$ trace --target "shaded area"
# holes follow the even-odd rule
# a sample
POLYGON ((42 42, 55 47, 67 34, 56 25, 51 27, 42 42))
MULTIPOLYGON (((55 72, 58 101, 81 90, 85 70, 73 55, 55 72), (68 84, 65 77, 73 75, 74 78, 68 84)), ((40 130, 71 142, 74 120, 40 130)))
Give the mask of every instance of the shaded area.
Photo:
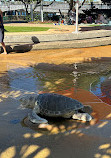
POLYGON ((19 45, 14 46, 12 51, 16 53, 23 53, 31 51, 32 48, 34 44, 26 44, 22 45, 18 44, 19 45))
POLYGON ((23 121, 21 123, 23 127, 28 127, 40 133, 49 134, 47 135, 55 133, 58 134, 56 133, 61 133, 71 130, 77 129, 84 128, 90 125, 90 122, 83 122, 71 119, 57 118, 49 117, 45 117, 44 115, 44 118, 48 120, 48 126, 47 124, 45 125, 46 124, 41 125, 43 124, 38 124, 38 125, 31 122, 30 121, 27 117, 23 119, 23 121))
MULTIPOLYGON (((33 44, 23 44, 25 45, 21 44, 23 45, 18 44, 12 48, 12 46, 10 45, 6 45, 6 49, 8 53, 14 53, 12 52, 19 53, 23 53, 31 51, 31 50, 33 46, 33 44)), ((1 53, 3 53, 3 48, 1 48, 1 53)))
MULTIPOLYGON (((23 53, 28 52, 32 50, 34 44, 40 43, 39 39, 35 36, 33 36, 31 37, 32 43, 26 43, 24 40, 24 44, 22 41, 21 43, 19 42, 20 43, 15 42, 13 43, 12 41, 12 43, 8 45, 7 43, 6 45, 6 49, 8 53, 13 53, 11 52, 15 53, 13 52, 18 53, 23 53)), ((4 48, 0 47, 1 51, 1 53, 3 53, 3 49, 4 48)))
POLYGON ((51 64, 44 63, 46 64, 39 64, 38 66, 30 67, 21 67, 15 68, 14 65, 10 66, 7 72, 2 73, 0 80, 1 85, 0 90, 1 91, 0 98, 0 149, 0 158, 6 158, 7 155, 10 158, 37 158, 41 157, 51 158, 55 157, 62 158, 62 157, 66 158, 70 157, 71 158, 75 157, 78 158, 82 157, 89 158, 89 155, 91 158, 106 157, 110 158, 111 148, 110 138, 111 136, 110 131, 111 123, 107 118, 111 119, 110 112, 111 108, 98 100, 98 98, 88 91, 90 83, 98 79, 98 73, 101 77, 104 73, 110 72, 110 64, 106 67, 104 67, 106 63, 100 66, 99 66, 98 62, 94 67, 94 63, 75 64, 71 65, 71 70, 70 72, 68 64, 65 72, 65 67, 58 65, 62 68, 57 67, 56 71, 56 65, 51 64), (59 120, 49 120, 50 126, 46 127, 42 126, 37 127, 36 125, 32 124, 26 120, 27 115, 29 111, 28 109, 20 109, 19 105, 21 104, 16 99, 25 94, 32 93, 33 91, 37 93, 37 90, 42 93, 46 91, 52 92, 51 91, 75 98, 79 100, 84 103, 90 104, 94 107, 93 116, 100 119, 95 123, 94 121, 90 124, 85 124, 82 122, 71 120, 59 120), (103 110, 105 115, 101 117, 103 110), (23 121, 27 126, 26 128, 23 123, 23 121), (99 68, 101 70, 99 74, 98 72, 99 68), (98 67, 95 71, 95 67, 98 67), (88 73, 87 73, 88 67, 89 69, 88 73), (72 74, 72 68, 74 72, 72 74), (5 88, 1 87, 5 85, 5 88))
POLYGON ((101 26, 90 26, 86 27, 88 26, 81 27, 83 26, 80 27, 80 31, 86 31, 99 30, 111 30, 111 26, 109 25, 103 25, 101 26))
MULTIPOLYGON (((110 156, 111 146, 110 140, 106 138, 104 138, 101 131, 104 131, 108 125, 108 122, 105 123, 103 122, 96 126, 97 127, 91 126, 86 126, 85 131, 81 131, 84 129, 78 128, 80 129, 75 128, 71 129, 67 130, 68 131, 64 130, 64 126, 60 126, 53 129, 51 133, 46 130, 42 129, 42 127, 38 130, 30 130, 29 128, 21 127, 19 123, 15 124, 11 124, 10 121, 18 117, 19 118, 23 116, 25 112, 21 111, 21 115, 16 115, 18 111, 16 108, 18 106, 18 102, 17 101, 8 99, 8 103, 14 106, 9 108, 11 109, 6 111, 2 109, 0 113, 2 117, 0 117, 1 124, 0 137, 1 142, 0 143, 0 154, 1 158, 5 158, 7 156, 6 155, 14 158, 18 158, 45 157, 49 158, 54 157, 63 157, 67 158, 68 156, 73 157, 75 156, 79 158, 80 157, 84 157, 88 158, 90 154, 90 157, 97 157, 97 155, 106 156, 110 156), (101 134, 103 138, 99 139, 101 138, 95 134, 94 134, 93 130, 98 131, 98 135, 101 134), (10 118, 7 122, 6 119, 8 117, 10 118), (79 151, 80 147, 83 150, 79 151), (84 134, 85 132, 90 134, 84 134), (15 109, 16 113, 14 114, 15 109), (8 128, 8 133, 7 130, 7 126, 8 128)), ((5 106, 7 102, 3 102, 2 106, 5 106)), ((75 127, 77 123, 75 121, 75 127)), ((1 102, 0 105, 1 107, 1 102)))

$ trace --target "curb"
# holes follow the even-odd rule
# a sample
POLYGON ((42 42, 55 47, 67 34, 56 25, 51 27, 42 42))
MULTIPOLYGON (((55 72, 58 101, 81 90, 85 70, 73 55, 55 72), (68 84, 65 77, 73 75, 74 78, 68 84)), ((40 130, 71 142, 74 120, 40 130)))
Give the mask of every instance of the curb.
POLYGON ((6 47, 8 52, 26 52, 32 50, 40 50, 47 49, 72 48, 77 48, 92 47, 110 45, 111 43, 111 31, 109 30, 97 30, 95 31, 90 31, 80 32, 76 34, 75 33, 63 34, 45 34, 27 35, 29 34, 23 35, 6 35, 5 38, 6 47))
POLYGON ((5 36, 5 43, 22 43, 20 42, 26 43, 30 43, 35 42, 33 43, 46 42, 61 41, 70 41, 74 40, 89 39, 106 37, 111 36, 111 30, 98 30, 94 31, 87 31, 75 33, 76 32, 72 33, 56 34, 28 34, 30 35, 26 34, 26 35, 19 33, 21 34, 15 35, 11 34, 10 36, 10 34, 5 36))

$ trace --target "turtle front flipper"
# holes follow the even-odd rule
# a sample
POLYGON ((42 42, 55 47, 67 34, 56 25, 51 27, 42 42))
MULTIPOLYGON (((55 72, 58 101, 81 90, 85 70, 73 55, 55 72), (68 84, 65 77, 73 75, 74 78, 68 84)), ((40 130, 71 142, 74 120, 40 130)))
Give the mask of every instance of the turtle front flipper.
POLYGON ((87 113, 79 113, 79 112, 75 114, 71 117, 74 119, 84 121, 91 121, 92 119, 92 117, 87 113))
POLYGON ((33 109, 32 113, 29 113, 28 116, 29 120, 33 123, 41 124, 45 123, 46 124, 49 122, 47 120, 38 116, 34 110, 33 109))

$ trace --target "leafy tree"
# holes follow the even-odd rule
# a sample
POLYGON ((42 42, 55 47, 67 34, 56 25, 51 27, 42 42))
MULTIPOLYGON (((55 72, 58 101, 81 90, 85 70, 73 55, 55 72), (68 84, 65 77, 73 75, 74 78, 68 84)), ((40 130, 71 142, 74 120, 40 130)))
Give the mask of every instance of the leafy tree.
MULTIPOLYGON (((25 7, 26 13, 28 16, 28 7, 31 2, 32 4, 32 1, 35 1, 35 5, 33 9, 33 12, 36 8, 37 7, 41 5, 41 1, 43 0, 16 0, 14 1, 19 1, 23 3, 25 7)), ((69 3, 70 9, 71 10, 75 5, 77 0, 63 0, 68 2, 66 3, 69 3)), ((43 6, 49 6, 50 5, 55 1, 57 0, 54 0, 48 4, 47 5, 43 4, 43 6)), ((79 6, 80 9, 82 5, 85 5, 83 4, 87 1, 85 0, 83 0, 82 4, 79 6)), ((79 1, 80 0, 78 0, 78 1, 79 1)))
MULTIPOLYGON (((68 10, 72 10, 72 9, 75 5, 77 1, 77 0, 63 0, 66 1, 68 4, 69 2, 70 9, 68 10)), ((84 6, 84 3, 88 0, 83 0, 82 4, 79 6, 80 9, 83 4, 84 6)), ((80 0, 78 0, 79 3, 80 0)))
POLYGON ((108 4, 111 5, 111 0, 101 0, 104 4, 108 4))
MULTIPOLYGON (((33 8, 32 8, 34 12, 35 10, 38 6, 41 6, 41 1, 44 1, 42 0, 14 0, 17 1, 22 2, 23 3, 25 7, 26 15, 27 15, 31 14, 28 12, 29 8, 28 9, 29 5, 30 4, 33 2, 35 2, 33 8)), ((73 6, 74 8, 77 1, 79 2, 80 0, 63 0, 66 1, 69 5, 69 10, 72 10, 73 6)), ((79 9, 82 7, 87 0, 83 0, 81 4, 79 3, 79 9)), ((47 4, 43 4, 43 6, 48 6, 55 2, 57 0, 52 0, 52 1, 48 3, 50 4, 45 5, 47 4)), ((8 1, 9 2, 13 0, 1 0, 4 1, 8 1)), ((89 0, 92 1, 94 0, 89 0)))
MULTIPOLYGON (((28 9, 29 5, 30 4, 35 1, 33 9, 33 11, 39 6, 41 5, 41 1, 43 0, 14 0, 17 1, 22 2, 24 4, 26 12, 26 15, 30 14, 28 13, 28 9)), ((54 0, 47 5, 42 4, 44 5, 42 6, 48 6, 52 4, 55 0, 54 0)))

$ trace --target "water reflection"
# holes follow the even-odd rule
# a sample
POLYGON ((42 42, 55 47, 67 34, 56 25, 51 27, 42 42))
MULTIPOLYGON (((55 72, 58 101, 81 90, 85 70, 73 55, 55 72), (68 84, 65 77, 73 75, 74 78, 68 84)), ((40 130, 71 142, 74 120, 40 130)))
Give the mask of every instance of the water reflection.
MULTIPOLYGON (((51 64, 44 64, 42 68, 41 68, 37 66, 25 68, 24 67, 20 67, 12 69, 9 69, 9 70, 6 77, 6 74, 3 79, 3 75, 2 78, 2 80, 6 79, 9 81, 7 81, 10 85, 11 86, 21 88, 28 90, 36 90, 41 88, 40 86, 44 86, 46 83, 46 86, 50 83, 52 87, 52 83, 54 86, 61 86, 61 84, 65 84, 62 87, 68 86, 71 87, 73 81, 78 77, 77 82, 78 80, 78 79, 86 77, 86 78, 90 78, 89 80, 91 79, 90 77, 94 76, 96 77, 98 73, 98 71, 106 71, 106 66, 102 65, 101 65, 101 69, 97 68, 99 67, 96 63, 85 63, 81 64, 75 63, 67 68, 67 67, 61 70, 61 68, 60 67, 55 65, 55 69, 53 65, 51 68, 51 64), (36 87, 35 87, 35 85, 40 87, 36 87), (105 70, 103 70, 104 68, 105 66, 105 70), (47 69, 45 68, 48 67, 47 69), (72 76, 73 74, 73 78, 72 76), (27 86, 28 85, 30 86, 27 86)), ((84 79, 82 80, 87 80, 85 79, 84 79)), ((80 82, 79 83, 80 85, 80 82)))
MULTIPOLYGON (((10 69, 6 75, 6 78, 7 82, 4 82, 4 81, 1 76, 0 81, 2 81, 3 85, 9 85, 5 87, 7 88, 3 88, 3 86, 0 86, 2 94, 0 94, 0 95, 1 96, 3 101, 3 95, 7 94, 7 97, 17 98, 29 93, 29 94, 34 93, 38 93, 51 92, 61 94, 75 99, 80 101, 81 102, 85 105, 90 105, 93 107, 93 111, 92 116, 97 119, 95 120, 97 121, 99 120, 101 115, 98 115, 98 111, 100 114, 100 109, 96 108, 100 106, 100 104, 95 104, 95 102, 98 102, 96 97, 92 96, 90 92, 91 89, 98 97, 98 94, 103 94, 103 90, 104 92, 104 96, 110 94, 110 89, 108 94, 106 94, 107 90, 107 87, 105 90, 106 84, 105 84, 107 80, 108 83, 108 87, 110 83, 110 76, 111 64, 107 63, 81 63, 77 63, 64 68, 56 67, 56 65, 52 67, 51 67, 49 63, 46 68, 45 64, 42 68, 37 66, 38 65, 31 67, 22 67, 15 69, 10 69)), ((58 120, 47 118, 50 124, 51 128, 50 132, 51 132, 56 129, 58 131, 73 129, 87 126, 87 124, 86 124, 69 119, 65 120, 65 119, 58 120)), ((32 125, 27 119, 24 119, 25 123, 25 125, 33 129, 38 130, 39 130, 37 126, 32 125)), ((106 110, 106 114, 104 111, 104 117, 106 117, 107 112, 106 110)))
MULTIPOLYGON (((53 70, 53 68, 49 70, 47 69, 44 70, 44 68, 40 69, 38 69, 35 65, 33 73, 34 71, 34 75, 35 73, 34 77, 37 78, 39 82, 40 80, 40 85, 41 85, 43 89, 42 89, 43 91, 56 92, 61 90, 65 90, 69 89, 73 87, 77 89, 81 89, 90 90, 90 83, 91 83, 99 78, 100 74, 97 72, 90 71, 86 65, 82 66, 84 65, 78 64, 76 62, 76 66, 74 63, 73 67, 74 68, 70 70, 72 71, 59 71, 53 70)), ((90 70, 90 67, 89 68, 90 70)))
POLYGON ((111 105, 111 78, 109 77, 109 73, 108 76, 101 76, 97 81, 92 83, 91 90, 94 94, 104 102, 110 105, 111 105))
POLYGON ((16 69, 10 69, 6 75, 1 77, 0 82, 4 84, 2 85, 7 85, 7 88, 12 89, 16 88, 17 89, 23 91, 27 91, 36 93, 43 92, 53 92, 57 93, 61 91, 70 90, 74 89, 73 93, 77 93, 81 89, 90 91, 90 89, 98 96, 99 93, 103 93, 99 91, 101 91, 101 86, 97 85, 100 83, 101 84, 103 78, 110 74, 111 66, 110 67, 111 64, 109 63, 76 63, 68 67, 58 66, 49 64, 45 64, 42 66, 35 65, 34 67, 27 67, 29 68, 20 67, 16 69), (93 83, 92 85, 90 84, 93 83))

